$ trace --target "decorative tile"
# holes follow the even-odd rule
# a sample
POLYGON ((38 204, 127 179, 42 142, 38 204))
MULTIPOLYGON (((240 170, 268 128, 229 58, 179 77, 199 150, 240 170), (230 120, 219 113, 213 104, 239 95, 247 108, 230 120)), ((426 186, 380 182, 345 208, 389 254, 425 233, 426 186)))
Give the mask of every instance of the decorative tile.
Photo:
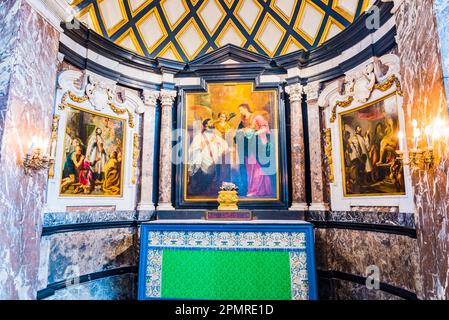
POLYGON ((146 284, 146 290, 145 295, 149 298, 156 298, 161 297, 162 281, 162 268, 163 252, 160 250, 149 250, 147 257, 146 284))
POLYGON ((305 233, 273 232, 200 232, 156 231, 152 231, 148 233, 148 246, 154 248, 174 247, 179 248, 212 248, 235 249, 242 249, 253 248, 271 250, 304 250, 306 247, 306 240, 305 233))

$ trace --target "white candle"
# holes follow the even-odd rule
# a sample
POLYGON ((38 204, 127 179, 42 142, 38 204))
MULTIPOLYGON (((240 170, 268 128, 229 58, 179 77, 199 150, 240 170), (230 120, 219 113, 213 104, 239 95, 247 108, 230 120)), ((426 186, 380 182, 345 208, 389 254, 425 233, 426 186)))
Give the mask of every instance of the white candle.
POLYGON ((31 154, 33 150, 34 147, 36 146, 37 142, 38 139, 36 135, 33 135, 32 138, 30 146, 28 152, 28 154, 31 154))
POLYGON ((399 131, 398 134, 399 146, 399 150, 402 151, 404 150, 404 135, 402 131, 399 131))
POLYGON ((427 144, 428 148, 431 148, 432 146, 432 137, 431 139, 432 130, 431 125, 430 127, 429 125, 425 127, 425 132, 427 140, 427 144))
POLYGON ((418 145, 418 140, 421 134, 421 130, 420 129, 416 129, 414 132, 414 149, 417 149, 418 145))

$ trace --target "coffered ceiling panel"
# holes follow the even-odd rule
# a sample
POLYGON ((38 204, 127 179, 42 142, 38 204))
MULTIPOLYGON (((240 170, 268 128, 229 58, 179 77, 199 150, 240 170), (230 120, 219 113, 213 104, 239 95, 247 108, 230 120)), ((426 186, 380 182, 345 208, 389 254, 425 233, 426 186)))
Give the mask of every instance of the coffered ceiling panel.
POLYGON ((310 50, 320 45, 342 31, 367 9, 369 0, 75 0, 71 3, 78 11, 78 19, 96 32, 115 43, 127 49, 148 57, 162 57, 186 62, 206 53, 230 43, 270 57, 278 56, 303 49, 310 50))

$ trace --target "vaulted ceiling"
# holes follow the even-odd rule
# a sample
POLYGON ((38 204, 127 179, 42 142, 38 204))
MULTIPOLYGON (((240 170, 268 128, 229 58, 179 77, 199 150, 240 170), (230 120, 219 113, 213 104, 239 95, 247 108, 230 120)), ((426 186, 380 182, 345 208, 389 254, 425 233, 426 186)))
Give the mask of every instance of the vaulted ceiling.
POLYGON ((278 56, 302 49, 309 50, 318 46, 340 32, 362 14, 368 5, 369 0, 74 0, 71 4, 79 10, 78 19, 100 34, 123 47, 148 57, 161 57, 186 62, 206 53, 230 43, 270 57, 278 56))

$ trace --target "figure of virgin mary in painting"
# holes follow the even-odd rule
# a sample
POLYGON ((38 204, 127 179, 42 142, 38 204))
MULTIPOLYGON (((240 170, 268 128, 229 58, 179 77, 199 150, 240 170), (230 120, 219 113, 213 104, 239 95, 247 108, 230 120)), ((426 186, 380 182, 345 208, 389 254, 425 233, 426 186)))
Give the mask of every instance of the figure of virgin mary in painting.
POLYGON ((272 196, 273 193, 270 176, 264 173, 263 166, 260 160, 260 155, 269 155, 270 151, 270 145, 268 137, 270 133, 269 123, 265 117, 261 114, 252 113, 248 104, 241 104, 238 109, 240 113, 241 119, 236 135, 236 141, 243 141, 243 155, 239 153, 241 166, 242 164, 246 170, 239 170, 245 172, 247 182, 246 187, 247 197, 263 197, 272 196))

